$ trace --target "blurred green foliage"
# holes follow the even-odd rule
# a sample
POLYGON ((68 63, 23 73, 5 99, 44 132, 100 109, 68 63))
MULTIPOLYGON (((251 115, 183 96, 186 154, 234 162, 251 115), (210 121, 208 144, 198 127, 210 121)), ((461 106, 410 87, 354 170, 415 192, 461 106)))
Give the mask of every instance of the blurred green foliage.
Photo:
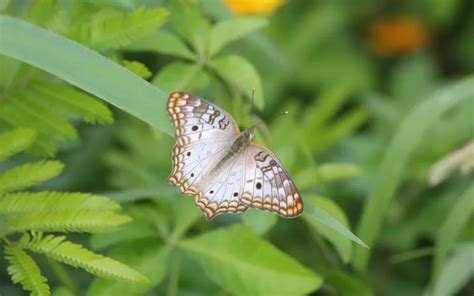
POLYGON ((472 176, 454 173, 437 186, 427 185, 430 167, 474 137, 474 5, 466 0, 381 1, 289 1, 267 16, 235 16, 225 1, 167 0, 43 0, 39 1, 0 1, 0 228, 5 257, 0 260, 0 295, 21 295, 29 290, 34 295, 266 295, 468 295, 474 290, 472 257, 474 236, 472 176), (172 131, 165 108, 167 93, 180 89, 207 98, 230 112, 243 128, 249 125, 250 114, 266 123, 259 126, 257 141, 267 145, 281 159, 303 193, 306 210, 301 218, 286 221, 273 214, 252 209, 241 215, 222 215, 209 223, 193 204, 193 198, 182 197, 165 180, 171 169, 172 131), (373 27, 385 23, 387 39, 397 41, 397 36, 385 20, 401 15, 422 24, 430 36, 411 49, 388 54, 375 51, 371 44, 384 41, 368 34, 373 27), (90 232, 95 234, 66 237, 43 233, 58 231, 90 232), (63 266, 59 262, 82 268, 97 277, 63 266), (359 238, 371 248, 366 249, 352 242, 359 238), (256 89, 254 109, 251 105, 252 88, 256 89), (75 190, 102 194, 67 193, 75 190), (119 202, 125 214, 116 214, 119 202), (130 220, 134 220, 111 232, 113 228, 130 220), (107 254, 108 258, 84 248, 107 254), (287 109, 288 116, 276 116, 287 109), (46 255, 37 259, 32 253, 46 255))

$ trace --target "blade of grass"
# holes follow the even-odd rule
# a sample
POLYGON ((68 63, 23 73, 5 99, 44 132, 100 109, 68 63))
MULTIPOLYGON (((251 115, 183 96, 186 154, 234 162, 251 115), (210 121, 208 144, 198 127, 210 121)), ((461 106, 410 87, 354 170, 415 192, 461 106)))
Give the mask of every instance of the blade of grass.
POLYGON ((434 261, 432 269, 431 283, 433 290, 436 286, 440 275, 448 252, 455 242, 458 235, 463 226, 465 226, 473 212, 474 208, 474 184, 472 184, 455 202, 450 210, 437 235, 434 254, 434 261))
MULTIPOLYGON (((373 246, 386 214, 388 208, 400 181, 411 155, 422 140, 424 134, 430 126, 440 118, 442 114, 455 105, 474 98, 474 76, 471 75, 451 86, 445 88, 435 93, 429 98, 422 103, 416 106, 405 118, 389 144, 383 160, 379 168, 378 180, 374 183, 376 185, 372 193, 367 199, 363 213, 356 232, 360 238, 370 246, 373 246)), ((367 249, 357 248, 354 255, 353 265, 356 270, 361 271, 366 270, 370 253, 367 249)))
POLYGON ((27 63, 44 70, 106 101, 131 114, 170 135, 173 134, 166 110, 165 104, 168 95, 131 72, 101 55, 73 41, 39 27, 15 18, 7 16, 0 16, 0 53, 27 63))

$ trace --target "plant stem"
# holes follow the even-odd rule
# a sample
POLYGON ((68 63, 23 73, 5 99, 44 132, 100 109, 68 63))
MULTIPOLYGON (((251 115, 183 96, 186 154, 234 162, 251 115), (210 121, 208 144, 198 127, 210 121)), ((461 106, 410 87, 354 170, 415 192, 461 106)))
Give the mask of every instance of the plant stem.
POLYGON ((167 296, 176 296, 178 291, 179 278, 182 256, 181 251, 175 250, 173 258, 171 262, 170 274, 167 289, 167 296))

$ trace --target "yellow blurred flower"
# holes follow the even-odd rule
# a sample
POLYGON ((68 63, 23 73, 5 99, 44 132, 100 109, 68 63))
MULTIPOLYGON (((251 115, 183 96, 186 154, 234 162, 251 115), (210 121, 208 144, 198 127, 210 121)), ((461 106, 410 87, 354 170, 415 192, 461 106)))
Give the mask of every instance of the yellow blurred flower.
POLYGON ((428 30, 421 20, 416 18, 399 16, 395 17, 385 18, 374 23, 369 28, 369 42, 372 49, 379 54, 388 56, 393 55, 397 55, 414 52, 422 48, 426 47, 430 40, 430 38, 428 30))
POLYGON ((225 5, 229 7, 232 12, 237 15, 249 15, 253 14, 260 15, 267 15, 272 13, 282 5, 284 4, 285 0, 222 0, 225 4, 225 5))

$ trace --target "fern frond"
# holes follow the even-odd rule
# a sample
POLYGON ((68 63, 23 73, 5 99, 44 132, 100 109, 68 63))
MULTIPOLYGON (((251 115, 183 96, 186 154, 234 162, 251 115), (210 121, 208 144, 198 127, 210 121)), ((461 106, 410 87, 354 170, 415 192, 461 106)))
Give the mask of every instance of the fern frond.
POLYGON ((117 214, 113 212, 102 212, 82 210, 67 210, 59 212, 40 212, 28 213, 20 215, 10 216, 6 216, 5 223, 5 227, 9 233, 25 231, 29 230, 49 232, 53 231, 64 232, 84 232, 95 233, 112 231, 122 224, 129 223, 132 219, 128 216, 117 214))
POLYGON ((145 276, 124 264, 112 259, 92 252, 86 249, 82 246, 65 240, 65 236, 57 236, 49 235, 43 238, 39 236, 25 243, 24 247, 34 252, 43 254, 55 260, 72 266, 81 268, 95 275, 106 278, 126 280, 135 282, 146 283, 149 281, 145 276))
POLYGON ((57 161, 40 161, 38 162, 21 165, 6 171, 0 175, 0 193, 5 192, 19 190, 29 187, 52 178, 59 174, 62 170, 64 166, 61 162, 57 161))
POLYGON ((37 96, 41 98, 41 103, 64 114, 69 116, 82 118, 89 123, 113 123, 112 114, 105 104, 93 98, 93 97, 70 86, 50 84, 50 83, 37 81, 30 84, 27 91, 28 91, 31 97, 37 96))
POLYGON ((110 10, 102 11, 92 17, 89 23, 84 24, 81 30, 82 35, 86 35, 89 40, 85 40, 86 44, 98 50, 107 50, 120 48, 154 31, 163 24, 168 14, 166 10, 160 8, 147 10, 140 8, 126 16, 122 13, 117 11, 111 12, 110 10))
POLYGON ((146 79, 150 78, 152 74, 146 66, 142 63, 135 61, 122 60, 122 65, 132 72, 133 72, 141 77, 146 79))
POLYGON ((0 108, 0 118, 1 118, 11 125, 19 127, 26 127, 31 128, 55 140, 76 139, 77 135, 76 131, 72 125, 65 119, 55 112, 41 105, 32 98, 18 94, 13 96, 12 96, 6 101, 2 103, 2 108, 0 108))
POLYGON ((49 287, 46 283, 47 279, 41 275, 40 269, 31 257, 19 246, 4 246, 5 259, 9 261, 10 265, 7 269, 7 271, 14 283, 20 283, 25 291, 31 291, 31 295, 42 296, 50 295, 50 291, 49 287))
POLYGON ((51 138, 44 134, 38 133, 37 138, 33 144, 28 150, 30 153, 43 156, 49 157, 53 157, 56 153, 57 150, 54 142, 51 138))
POLYGON ((36 133, 34 130, 30 129, 23 128, 19 128, 6 133, 0 136, 0 160, 4 160, 11 156, 24 150, 28 148, 32 144, 36 137, 36 133))
POLYGON ((6 194, 0 198, 0 215, 14 215, 23 214, 31 212, 46 212, 72 210, 91 210, 100 212, 101 211, 115 211, 120 209, 120 205, 114 201, 105 197, 84 193, 54 192, 45 191, 41 192, 23 192, 6 194))

